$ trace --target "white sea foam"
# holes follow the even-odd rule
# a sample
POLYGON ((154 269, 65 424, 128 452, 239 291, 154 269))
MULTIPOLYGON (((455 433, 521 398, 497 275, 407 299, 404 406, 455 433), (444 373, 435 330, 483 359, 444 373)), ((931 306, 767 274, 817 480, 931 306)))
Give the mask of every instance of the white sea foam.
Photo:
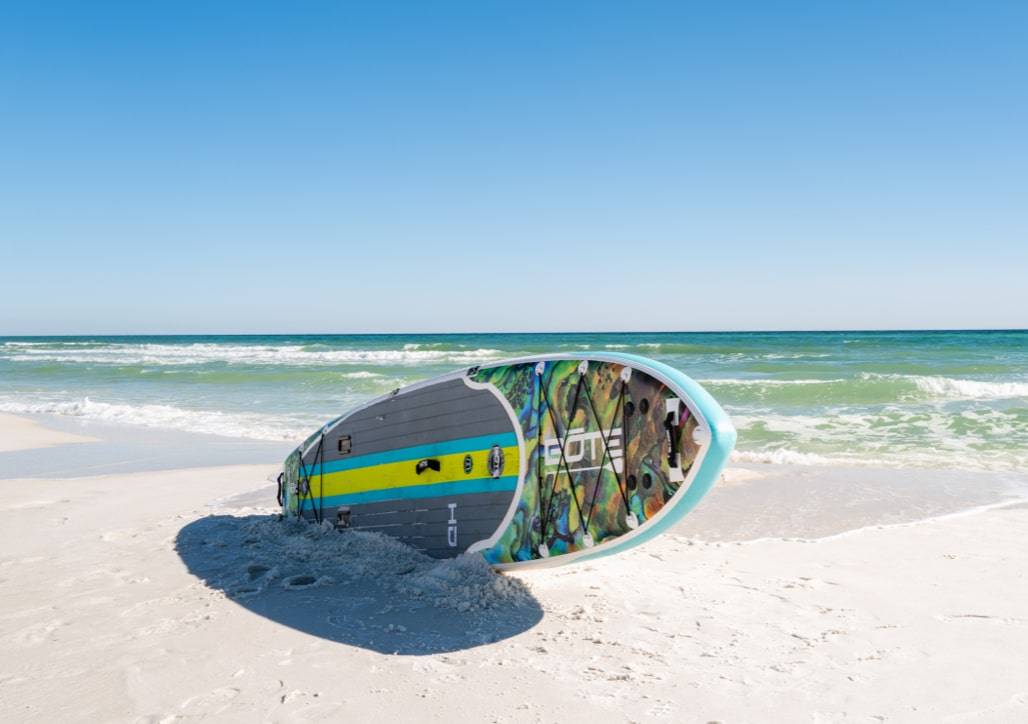
POLYGON ((768 353, 759 355, 760 358, 773 360, 782 359, 813 359, 826 358, 832 355, 828 353, 793 353, 789 354, 781 353, 768 353))
POLYGON ((811 453, 805 453, 783 448, 758 451, 748 451, 736 450, 732 454, 730 459, 734 462, 768 464, 783 464, 829 466, 835 466, 852 463, 846 458, 833 458, 811 453))
POLYGON ((957 413, 940 409, 910 409, 891 407, 874 412, 825 412, 820 415, 787 415, 768 412, 737 413, 731 416, 738 430, 741 450, 736 453, 738 462, 793 462, 798 464, 912 467, 942 467, 965 470, 1020 470, 1028 466, 1028 431, 1015 415, 994 409, 967 410, 957 413), (796 455, 814 455, 803 463, 796 455))
POLYGON ((502 358, 506 354, 500 350, 487 348, 447 350, 423 349, 417 344, 406 345, 401 349, 336 349, 318 350, 299 345, 234 345, 197 343, 184 345, 166 344, 115 344, 90 348, 66 348, 62 346, 21 347, 10 351, 0 351, 0 357, 17 362, 50 362, 78 364, 139 365, 194 365, 214 363, 261 365, 314 366, 360 364, 380 364, 413 365, 429 363, 473 364, 502 358))
POLYGON ((747 379, 725 378, 712 378, 710 379, 700 380, 701 384, 714 386, 719 385, 748 386, 777 386, 810 385, 831 384, 848 382, 847 380, 839 378, 831 379, 801 379, 789 380, 767 379, 747 379))
POLYGON ((783 447, 760 450, 734 450, 730 459, 735 463, 818 466, 823 467, 853 467, 941 469, 975 472, 1022 472, 1028 465, 1028 456, 1012 454, 969 457, 954 450, 944 451, 925 449, 900 452, 883 450, 872 453, 842 452, 827 454, 806 453, 783 447))
POLYGON ((957 399, 1005 399, 1028 398, 1028 382, 1008 382, 986 381, 952 378, 936 376, 898 375, 874 375, 866 374, 866 378, 905 380, 914 384, 918 390, 930 396, 957 399))
POLYGON ((47 414, 76 417, 107 422, 268 441, 301 440, 324 421, 258 414, 243 414, 204 410, 190 410, 163 404, 117 404, 98 401, 86 397, 77 400, 28 403, 15 401, 0 401, 0 412, 19 414, 47 414))
POLYGON ((712 378, 701 380, 702 384, 713 386, 774 387, 801 385, 856 384, 862 382, 893 382, 908 383, 911 387, 911 391, 930 398, 957 399, 975 399, 986 400, 1028 398, 1028 382, 1012 381, 999 382, 951 378, 938 376, 862 373, 858 378, 806 379, 783 380, 773 379, 712 378))
POLYGON ((343 373, 341 377, 349 379, 364 379, 381 378, 385 376, 381 374, 369 371, 357 371, 355 372, 343 373))

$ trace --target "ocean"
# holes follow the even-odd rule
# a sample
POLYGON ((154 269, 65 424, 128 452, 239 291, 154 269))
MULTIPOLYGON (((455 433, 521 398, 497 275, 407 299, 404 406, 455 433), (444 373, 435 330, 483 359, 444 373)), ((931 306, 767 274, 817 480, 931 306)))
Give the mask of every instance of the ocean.
POLYGON ((983 471, 1028 471, 1028 331, 917 331, 899 332, 670 333, 364 335, 0 337, 0 412, 49 414, 254 440, 299 441, 323 422, 368 399, 424 378, 487 361, 546 352, 628 351, 664 361, 700 381, 730 414, 739 432, 735 462, 926 468, 983 471))

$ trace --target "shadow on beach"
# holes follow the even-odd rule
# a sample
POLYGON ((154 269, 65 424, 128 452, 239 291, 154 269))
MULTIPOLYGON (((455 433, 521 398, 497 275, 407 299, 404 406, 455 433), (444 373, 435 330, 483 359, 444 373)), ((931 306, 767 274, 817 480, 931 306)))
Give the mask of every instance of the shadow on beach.
POLYGON ((280 520, 275 515, 211 515, 184 526, 176 536, 176 550, 190 572, 248 610, 283 625, 325 639, 388 654, 421 655, 462 650, 498 641, 526 631, 542 619, 542 608, 521 581, 494 572, 478 555, 446 560, 434 560, 384 535, 360 532, 338 532, 327 526, 280 520))

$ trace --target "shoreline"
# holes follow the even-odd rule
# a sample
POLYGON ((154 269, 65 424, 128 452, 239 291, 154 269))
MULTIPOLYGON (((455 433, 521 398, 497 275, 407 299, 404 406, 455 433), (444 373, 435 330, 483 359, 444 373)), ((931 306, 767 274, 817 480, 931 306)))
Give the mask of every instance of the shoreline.
MULTIPOLYGON (((1028 501, 1028 474, 912 468, 857 467, 755 463, 729 463, 717 484, 694 511, 673 528, 673 532, 709 542, 746 542, 783 539, 819 540, 870 527, 901 525, 1028 501), (768 507, 768 496, 773 495, 774 507, 768 507)), ((0 432, 21 446, 0 450, 0 480, 73 480, 98 476, 257 464, 276 468, 294 447, 294 442, 275 443, 47 414, 0 414, 0 432)))
POLYGON ((0 430, 18 430, 20 448, 0 452, 0 479, 72 479, 107 474, 162 471, 254 463, 274 465, 280 463, 294 446, 291 442, 276 443, 95 420, 42 413, 16 414, 3 413, 4 425, 0 430), (47 446, 43 444, 52 436, 82 439, 84 444, 47 446))
POLYGON ((26 415, 17 415, 0 412, 0 453, 19 452, 25 450, 45 449, 65 445, 97 442, 98 438, 57 430, 48 418, 38 421, 26 415))

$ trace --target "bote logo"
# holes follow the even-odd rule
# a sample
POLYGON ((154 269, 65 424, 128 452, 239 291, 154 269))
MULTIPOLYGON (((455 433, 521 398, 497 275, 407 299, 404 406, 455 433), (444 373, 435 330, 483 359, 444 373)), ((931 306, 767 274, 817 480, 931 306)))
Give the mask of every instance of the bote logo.
MULTIPOLYGON (((564 445, 564 457, 571 472, 601 469, 600 461, 604 458, 603 433, 599 431, 588 432, 585 428, 573 428, 568 431, 567 439, 564 445), (581 463, 576 468, 576 463, 581 463)), ((602 467, 613 470, 620 475, 623 469, 622 427, 612 428, 607 445, 609 454, 602 467)), ((544 439, 544 467, 549 468, 557 467, 561 461, 561 440, 555 437, 544 439)))

